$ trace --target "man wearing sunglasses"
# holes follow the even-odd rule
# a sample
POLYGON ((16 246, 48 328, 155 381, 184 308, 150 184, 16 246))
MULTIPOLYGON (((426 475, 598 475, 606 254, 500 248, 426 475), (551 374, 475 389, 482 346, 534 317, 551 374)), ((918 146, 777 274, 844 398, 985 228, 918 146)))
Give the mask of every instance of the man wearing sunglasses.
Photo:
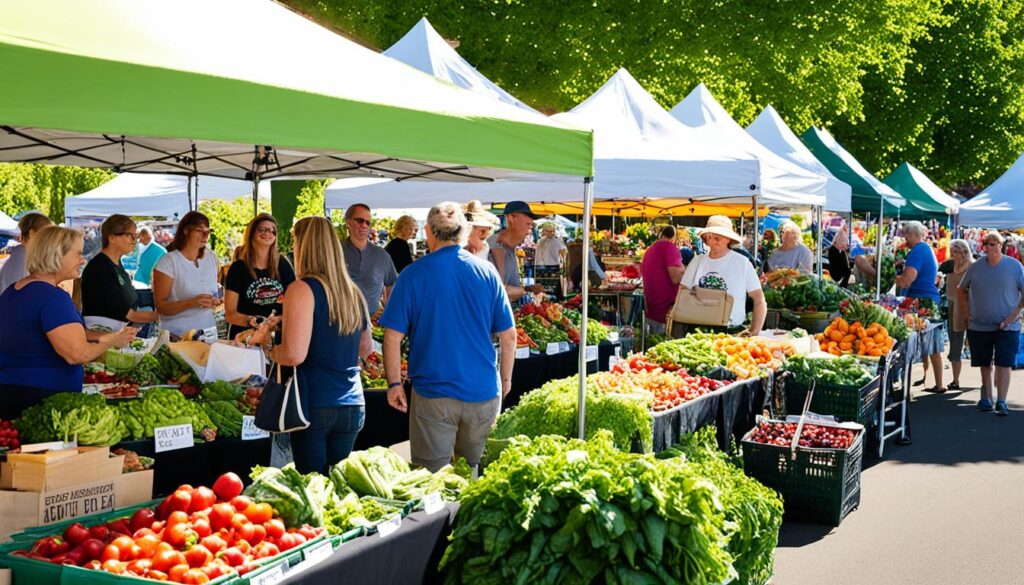
POLYGON ((366 204, 358 203, 348 207, 345 214, 345 221, 349 237, 342 243, 347 271, 364 296, 371 315, 375 313, 387 299, 398 275, 392 260, 387 252, 381 247, 369 241, 370 232, 371 210, 366 204))

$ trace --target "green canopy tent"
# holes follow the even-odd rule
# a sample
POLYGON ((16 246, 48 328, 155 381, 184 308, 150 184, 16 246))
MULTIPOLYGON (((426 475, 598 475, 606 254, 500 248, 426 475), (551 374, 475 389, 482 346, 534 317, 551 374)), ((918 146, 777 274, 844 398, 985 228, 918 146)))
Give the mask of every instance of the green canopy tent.
POLYGON ((939 219, 944 220, 957 213, 959 202, 936 185, 923 173, 905 161, 882 181, 899 193, 910 203, 898 211, 900 219, 939 219))
MULTIPOLYGON (((906 205, 906 200, 890 187, 880 181, 868 171, 826 131, 812 126, 800 138, 816 158, 838 179, 850 185, 852 189, 851 207, 854 212, 878 212, 878 240, 876 248, 876 267, 881 267, 881 258, 884 241, 884 216, 895 215, 899 209, 906 205)), ((876 295, 880 295, 881 273, 880 268, 877 272, 876 295)))

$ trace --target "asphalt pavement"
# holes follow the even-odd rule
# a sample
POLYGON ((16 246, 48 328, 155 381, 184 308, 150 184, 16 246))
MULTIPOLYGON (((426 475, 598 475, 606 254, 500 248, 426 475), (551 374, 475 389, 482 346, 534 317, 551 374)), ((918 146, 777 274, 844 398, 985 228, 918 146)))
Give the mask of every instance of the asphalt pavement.
MULTIPOLYGON (((862 495, 859 508, 850 513, 838 528, 785 521, 776 553, 774 585, 827 584, 831 585, 894 584, 1009 585, 1024 584, 1024 447, 1024 371, 1013 371, 1009 395, 1010 416, 1001 417, 974 409, 981 392, 979 371, 966 367, 960 383, 967 388, 939 395, 922 393, 916 386, 911 406, 913 445, 899 447, 890 439, 881 460, 876 453, 866 454, 862 479, 862 495)), ((914 366, 914 380, 920 379, 920 365, 914 366)), ((944 373, 947 384, 952 376, 947 365, 944 373)))

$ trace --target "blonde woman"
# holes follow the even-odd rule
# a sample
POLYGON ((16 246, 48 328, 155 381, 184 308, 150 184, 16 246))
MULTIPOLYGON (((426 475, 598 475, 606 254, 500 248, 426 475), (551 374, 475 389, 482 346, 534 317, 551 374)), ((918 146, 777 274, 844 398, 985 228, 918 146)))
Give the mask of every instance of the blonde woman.
POLYGON ((400 274, 404 268, 414 261, 411 244, 410 240, 414 237, 418 228, 418 224, 412 216, 404 215, 397 219, 393 227, 390 240, 384 249, 391 258, 397 272, 400 274))
MULTIPOLYGON (((293 226, 295 267, 298 279, 287 288, 283 319, 282 342, 270 352, 271 359, 279 365, 295 366, 310 424, 309 428, 290 434, 296 468, 302 473, 317 472, 329 474, 329 466, 347 457, 364 422, 364 399, 360 376, 359 358, 368 356, 372 347, 367 304, 359 289, 348 275, 340 243, 331 223, 324 217, 306 217, 293 226)), ((259 331, 265 339, 268 328, 265 324, 259 331)))
POLYGON ((47 216, 40 213, 28 213, 19 220, 18 225, 20 233, 20 245, 13 248, 8 258, 0 268, 0 293, 19 280, 27 275, 26 262, 28 243, 34 234, 43 228, 52 224, 51 220, 47 216))
POLYGON ((125 347, 135 336, 135 329, 127 327, 116 333, 103 334, 86 330, 82 318, 68 294, 57 285, 78 277, 85 263, 82 234, 74 230, 57 226, 48 226, 35 233, 26 260, 28 275, 16 282, 0 295, 0 383, 0 418, 7 420, 18 417, 22 410, 56 392, 81 392, 84 374, 82 365, 104 354, 111 347, 125 347))

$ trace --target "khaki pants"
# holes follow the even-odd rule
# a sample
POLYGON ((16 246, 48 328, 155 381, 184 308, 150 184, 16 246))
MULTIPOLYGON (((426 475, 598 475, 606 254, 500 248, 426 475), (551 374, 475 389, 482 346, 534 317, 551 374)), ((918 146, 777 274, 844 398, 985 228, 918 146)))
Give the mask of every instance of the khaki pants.
POLYGON ((449 398, 427 398, 413 391, 409 419, 411 456, 413 464, 422 466, 433 472, 452 462, 453 458, 464 457, 470 466, 475 467, 479 464, 487 438, 500 410, 500 397, 480 402, 466 402, 449 398))

